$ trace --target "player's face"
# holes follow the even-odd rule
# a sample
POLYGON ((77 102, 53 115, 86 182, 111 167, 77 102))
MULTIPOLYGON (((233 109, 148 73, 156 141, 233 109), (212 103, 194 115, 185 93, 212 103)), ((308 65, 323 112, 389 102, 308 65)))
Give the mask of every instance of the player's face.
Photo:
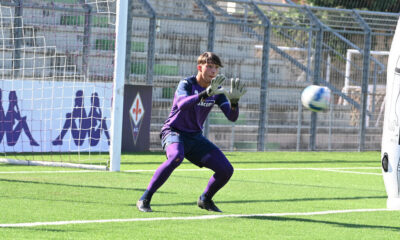
POLYGON ((207 64, 202 64, 198 65, 198 69, 200 73, 202 82, 208 86, 211 82, 211 80, 217 76, 219 72, 219 66, 215 64, 211 63, 205 63, 207 64))

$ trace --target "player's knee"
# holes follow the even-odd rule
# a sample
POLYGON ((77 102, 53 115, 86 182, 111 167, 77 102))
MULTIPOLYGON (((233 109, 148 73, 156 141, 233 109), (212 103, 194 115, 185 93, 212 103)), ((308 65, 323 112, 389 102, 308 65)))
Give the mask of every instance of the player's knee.
POLYGON ((234 170, 233 166, 230 164, 226 165, 222 170, 218 172, 218 174, 220 177, 225 179, 226 181, 230 179, 233 174, 234 170))
POLYGON ((230 164, 229 164, 226 170, 226 176, 229 180, 230 179, 234 172, 234 169, 232 165, 230 164))
POLYGON ((167 155, 168 161, 169 161, 171 166, 175 168, 179 166, 183 160, 184 158, 184 157, 183 153, 179 152, 171 152, 173 153, 168 153, 167 155))

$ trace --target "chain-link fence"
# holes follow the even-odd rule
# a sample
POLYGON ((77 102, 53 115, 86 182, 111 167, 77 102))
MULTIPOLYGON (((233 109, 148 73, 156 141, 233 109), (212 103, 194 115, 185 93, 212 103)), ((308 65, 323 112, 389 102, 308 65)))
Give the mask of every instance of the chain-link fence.
MULTIPOLYGON (((240 117, 234 124, 226 120, 222 112, 216 108, 212 111, 206 124, 204 133, 223 150, 257 151, 272 150, 380 150, 384 103, 387 59, 399 14, 317 7, 246 0, 227 1, 205 0, 132 0, 130 13, 131 27, 129 31, 130 46, 126 84, 153 86, 153 96, 151 124, 151 150, 161 150, 158 133, 170 110, 175 89, 179 81, 185 77, 196 74, 196 59, 202 52, 213 51, 221 57, 224 67, 220 71, 228 77, 240 77, 249 90, 240 102, 240 117), (330 111, 313 114, 300 105, 300 95, 304 87, 314 83, 327 86, 333 91, 330 111)), ((1 0, 1 4, 17 9, 30 9, 23 12, 26 28, 23 34, 38 33, 46 37, 47 45, 57 46, 57 53, 69 68, 92 80, 107 82, 112 80, 114 37, 114 28, 111 23, 115 21, 115 1, 46 0, 24 1, 1 0)))
POLYGON ((132 52, 132 67, 129 83, 136 84, 145 82, 153 84, 153 99, 151 145, 152 150, 160 150, 158 132, 169 112, 175 88, 180 79, 196 73, 196 57, 204 51, 213 51, 222 57, 225 67, 220 71, 228 77, 238 77, 247 84, 248 92, 240 102, 241 115, 236 123, 230 123, 217 108, 213 110, 205 127, 205 134, 222 149, 251 151, 264 150, 380 150, 384 102, 387 58, 399 14, 339 9, 250 1, 208 1, 200 0, 184 1, 134 1, 132 39, 142 37, 144 46, 143 53, 132 52), (330 110, 323 113, 314 114, 303 108, 299 102, 301 92, 304 87, 312 83, 329 86, 333 92, 330 110), (145 58, 154 58, 153 71, 146 74, 145 58), (153 49, 148 49, 152 37, 155 41, 153 49))

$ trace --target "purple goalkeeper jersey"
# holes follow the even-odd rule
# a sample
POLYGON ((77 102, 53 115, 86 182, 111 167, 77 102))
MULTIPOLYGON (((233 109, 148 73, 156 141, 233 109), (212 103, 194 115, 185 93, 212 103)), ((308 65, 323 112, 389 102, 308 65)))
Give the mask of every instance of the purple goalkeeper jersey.
POLYGON ((167 130, 172 128, 180 131, 192 133, 202 131, 204 123, 214 104, 218 105, 225 115, 230 121, 237 121, 239 110, 237 106, 234 111, 230 106, 230 103, 224 94, 215 95, 202 100, 200 98, 198 94, 205 90, 205 89, 198 84, 196 80, 196 76, 192 76, 184 79, 179 82, 177 89, 175 93, 172 108, 170 113, 162 128, 161 132, 165 135, 167 130))

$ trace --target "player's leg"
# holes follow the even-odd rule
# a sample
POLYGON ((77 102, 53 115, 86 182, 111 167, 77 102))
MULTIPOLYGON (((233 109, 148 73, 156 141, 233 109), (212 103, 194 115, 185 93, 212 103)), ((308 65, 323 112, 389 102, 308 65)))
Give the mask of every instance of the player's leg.
POLYGON ((167 160, 162 164, 161 164, 155 172, 147 188, 147 191, 151 194, 155 192, 156 190, 162 186, 174 170, 180 165, 183 160, 184 156, 183 149, 184 151, 183 144, 179 143, 173 143, 168 146, 166 150, 167 160))
POLYGON ((208 168, 214 171, 214 175, 210 179, 206 188, 203 194, 204 195, 211 199, 216 193, 219 190, 228 182, 232 175, 234 170, 228 159, 225 156, 219 149, 215 149, 204 157, 203 165, 208 168))
POLYGON ((8 146, 15 146, 23 130, 24 130, 29 139, 30 139, 31 145, 38 146, 40 146, 33 140, 33 138, 31 135, 28 127, 26 123, 26 117, 24 117, 20 119, 22 120, 17 120, 18 122, 14 129, 12 129, 12 131, 7 132, 7 142, 8 146))
POLYGON ((17 125, 13 128, 6 128, 7 129, 11 129, 8 131, 6 130, 7 145, 10 146, 15 146, 22 132, 22 121, 20 121, 16 120, 18 121, 17 125))
POLYGON ((147 212, 152 212, 150 205, 151 199, 154 193, 163 185, 174 170, 180 165, 184 158, 184 147, 183 143, 179 142, 179 139, 173 140, 175 136, 171 136, 169 141, 176 141, 167 145, 166 149, 166 153, 167 159, 164 163, 160 165, 154 174, 146 190, 142 196, 137 203, 137 207, 140 211, 147 212))
MULTIPOLYGON (((2 141, 5 133, 4 124, 4 119, 5 117, 3 109, 1 105, 0 106, 0 144, 2 141)), ((0 105, 1 103, 1 88, 0 90, 0 105)))
POLYGON ((218 149, 214 149, 203 157, 202 162, 204 167, 206 167, 214 171, 214 175, 210 179, 203 193, 200 197, 198 203, 199 207, 203 208, 210 211, 222 212, 215 205, 212 199, 217 192, 228 182, 232 175, 234 171, 233 167, 223 153, 218 149))
POLYGON ((6 132, 8 146, 15 146, 23 130, 25 132, 29 139, 32 146, 39 146, 39 145, 33 138, 29 130, 29 128, 26 122, 26 117, 24 117, 20 120, 17 120, 18 122, 14 129, 11 131, 6 132))
POLYGON ((89 135, 90 129, 90 119, 86 118, 82 118, 79 122, 79 127, 76 127, 76 124, 74 120, 73 122, 71 132, 73 138, 76 145, 78 146, 82 146, 86 138, 86 135, 89 135))
MULTIPOLYGON (((86 129, 83 129, 83 127, 86 127, 85 120, 82 116, 78 116, 74 117, 74 112, 71 117, 71 134, 72 138, 77 146, 81 146, 83 143, 84 139, 82 138, 83 136, 86 137, 86 129)), ((79 111, 78 109, 74 109, 74 110, 77 116, 79 114, 75 111, 79 111)))
POLYGON ((191 162, 200 167, 206 167, 214 171, 214 175, 210 179, 206 188, 203 193, 200 197, 198 201, 198 207, 211 211, 222 212, 215 205, 212 199, 215 194, 228 182, 231 177, 233 173, 233 167, 223 153, 219 149, 219 148, 207 139, 201 134, 198 135, 191 137, 189 142, 187 138, 185 141, 185 153, 187 150, 187 154, 184 156, 191 162))
POLYGON ((99 127, 94 126, 97 125, 97 121, 92 121, 92 124, 89 131, 89 137, 88 135, 89 141, 89 145, 92 146, 97 146, 97 145, 100 140, 102 131, 101 126, 101 122, 99 127))
POLYGON ((2 142, 4 135, 5 134, 3 122, 0 122, 0 144, 2 142))
POLYGON ((52 141, 52 144, 55 145, 62 145, 62 142, 65 135, 70 128, 73 120, 72 118, 72 114, 71 113, 67 113, 66 115, 66 119, 63 126, 61 133, 57 136, 55 140, 52 141))
POLYGON ((21 123, 22 126, 22 130, 23 129, 25 133, 28 137, 30 141, 30 145, 35 146, 39 146, 39 145, 34 139, 30 131, 26 121, 26 117, 23 117, 20 123, 21 123))

